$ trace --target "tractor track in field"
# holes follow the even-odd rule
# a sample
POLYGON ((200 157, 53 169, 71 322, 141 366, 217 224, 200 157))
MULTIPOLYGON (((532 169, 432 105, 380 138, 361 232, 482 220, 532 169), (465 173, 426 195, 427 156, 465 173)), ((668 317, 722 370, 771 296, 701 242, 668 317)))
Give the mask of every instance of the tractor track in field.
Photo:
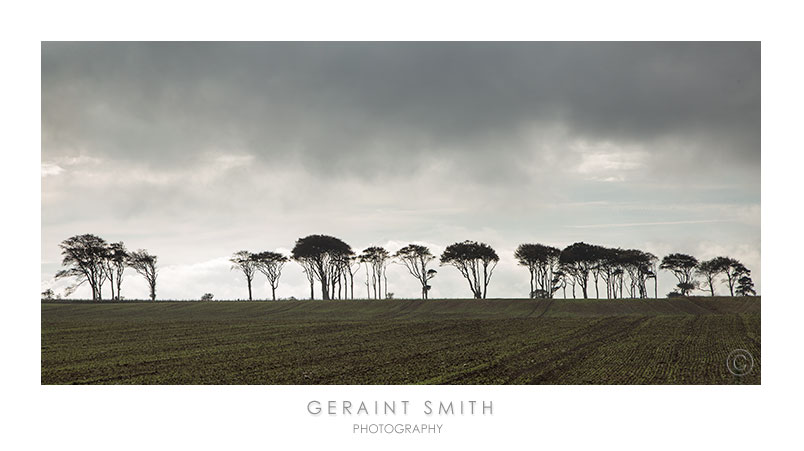
MULTIPOLYGON (((465 383, 461 381, 474 379, 487 373, 492 374, 507 362, 517 362, 540 348, 544 350, 546 346, 554 348, 568 347, 574 343, 581 342, 573 348, 562 352, 558 355, 563 355, 573 351, 572 349, 579 349, 596 344, 603 336, 589 342, 582 341, 588 336, 617 325, 626 318, 599 318, 590 325, 574 329, 554 338, 550 343, 536 343, 526 348, 503 356, 490 366, 456 375, 446 383, 465 383)), ((553 360, 557 354, 552 352, 548 352, 537 356, 541 362, 529 366, 516 372, 514 376, 505 378, 509 381, 517 380, 522 375, 531 373, 533 369, 542 366, 546 360, 553 360)), ((626 332, 629 328, 628 324, 605 336, 611 336, 626 332)))
POLYGON ((392 300, 373 302, 205 303, 43 304, 41 323, 41 384, 508 384, 700 384, 759 383, 761 339, 760 299, 702 298, 685 299, 633 300, 492 299, 488 300, 392 300), (737 382, 726 372, 720 354, 727 348, 747 348, 757 360, 757 370, 737 382))
MULTIPOLYGON (((580 362, 592 356, 601 345, 609 342, 616 337, 624 336, 641 325, 648 321, 649 318, 639 318, 635 320, 628 320, 620 327, 601 336, 596 337, 594 340, 582 342, 568 350, 562 352, 558 357, 569 356, 569 361, 562 361, 561 365, 553 367, 547 371, 540 373, 537 377, 526 381, 529 384, 554 383, 560 379, 560 373, 566 371, 567 368, 571 368, 580 362)), ((532 365, 521 371, 514 377, 510 380, 517 380, 542 365, 532 365)), ((556 358, 551 359, 555 362, 556 358)))

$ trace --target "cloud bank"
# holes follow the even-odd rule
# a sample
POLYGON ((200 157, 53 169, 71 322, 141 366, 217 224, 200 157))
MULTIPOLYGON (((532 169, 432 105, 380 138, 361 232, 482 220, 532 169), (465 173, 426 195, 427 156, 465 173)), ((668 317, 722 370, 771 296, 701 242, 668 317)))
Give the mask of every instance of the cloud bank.
MULTIPOLYGON (((244 282, 226 265, 226 257, 236 250, 290 249, 297 238, 312 233, 337 234, 358 250, 373 244, 392 246, 417 240, 439 246, 466 239, 483 240, 496 247, 503 260, 489 289, 492 296, 522 296, 527 293, 527 272, 513 264, 512 250, 521 242, 541 242, 561 246, 580 240, 613 246, 638 247, 656 253, 681 250, 705 259, 721 252, 746 260, 760 288, 760 45, 756 43, 42 43, 42 284, 48 288, 59 261, 57 242, 75 233, 94 233, 157 253, 164 265, 159 297, 196 298, 208 290, 220 297, 244 297, 244 282)), ((466 295, 459 276, 445 266, 433 284, 436 296, 466 295)), ((306 296, 301 270, 290 263, 279 289, 280 296, 306 296)), ((391 291, 415 298, 416 282, 398 267, 389 273, 391 291)), ((137 279, 132 276, 129 297, 142 296, 137 279)), ((660 291, 670 291, 673 278, 660 278, 660 291)))

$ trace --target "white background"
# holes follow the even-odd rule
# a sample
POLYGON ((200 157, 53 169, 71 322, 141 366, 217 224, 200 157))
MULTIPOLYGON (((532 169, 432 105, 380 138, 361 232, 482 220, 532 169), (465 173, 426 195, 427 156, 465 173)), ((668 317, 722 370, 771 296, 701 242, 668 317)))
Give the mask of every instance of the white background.
POLYGON ((800 13, 781 2, 667 2, 589 2, 526 6, 508 2, 445 2, 436 7, 428 2, 409 1, 381 6, 379 2, 305 2, 297 6, 235 3, 139 1, 113 8, 110 2, 71 1, 4 4, 2 36, 2 110, 3 256, 2 363, 2 439, 4 449, 381 449, 496 449, 502 447, 561 449, 771 449, 800 447, 796 432, 800 424, 801 336, 802 301, 788 294, 785 286, 800 279, 794 270, 800 241, 801 116, 800 13), (78 387, 40 386, 40 341, 39 266, 40 248, 40 40, 77 40, 390 39, 453 39, 762 40, 763 80, 762 198, 763 210, 763 385, 746 387, 716 386, 440 387, 165 386, 153 387, 78 387), (435 436, 353 436, 350 417, 308 416, 305 405, 310 400, 408 400, 417 407, 425 400, 494 400, 494 416, 428 418, 414 412, 405 417, 369 417, 366 421, 443 422, 443 433, 435 436))

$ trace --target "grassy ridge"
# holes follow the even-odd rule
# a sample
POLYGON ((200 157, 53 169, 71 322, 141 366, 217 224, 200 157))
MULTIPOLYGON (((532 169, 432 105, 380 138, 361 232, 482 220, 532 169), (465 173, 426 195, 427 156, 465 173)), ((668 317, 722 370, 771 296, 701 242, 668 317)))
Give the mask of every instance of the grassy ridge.
POLYGON ((532 383, 697 383, 760 383, 760 298, 687 298, 650 300, 451 300, 223 302, 93 303, 47 303, 42 305, 42 383, 146 383, 285 384, 532 383), (725 364, 728 353, 737 348, 749 349, 756 361, 754 369, 748 376, 736 377, 728 372, 725 364))

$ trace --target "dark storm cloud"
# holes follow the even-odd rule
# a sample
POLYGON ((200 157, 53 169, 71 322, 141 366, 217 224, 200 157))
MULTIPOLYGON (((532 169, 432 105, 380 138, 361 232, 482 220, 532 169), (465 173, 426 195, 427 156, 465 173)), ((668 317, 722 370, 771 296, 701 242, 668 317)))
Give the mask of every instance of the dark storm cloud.
MULTIPOLYGON (((156 167, 183 165, 205 153, 249 154, 268 164, 300 164, 310 170, 380 175, 413 169, 434 157, 447 158, 459 170, 504 173, 518 170, 523 159, 538 159, 546 150, 528 141, 552 130, 575 139, 640 146, 651 153, 670 153, 679 170, 690 171, 708 161, 719 162, 718 168, 759 164, 760 47, 758 43, 44 43, 42 47, 43 161, 76 155, 137 161, 156 167)), ((567 140, 560 139, 547 147, 561 155, 567 140)))
MULTIPOLYGON (((182 299, 210 292, 221 299, 243 296, 242 278, 229 269, 228 256, 237 249, 288 251, 298 237, 316 232, 342 237, 357 250, 380 244, 392 251, 417 240, 438 253, 449 243, 469 238, 490 243, 503 259, 495 273, 494 296, 522 297, 529 280, 511 257, 518 243, 535 241, 562 247, 580 240, 603 245, 642 248, 657 255, 687 251, 702 259, 727 254, 746 263, 760 288, 760 48, 758 43, 43 43, 42 52, 42 285, 61 290, 70 282, 52 280, 60 265, 58 242, 74 234, 93 233, 157 253, 163 268, 160 296, 182 299)), ((298 265, 288 265, 279 296, 307 296, 307 280, 298 265)), ((445 269, 439 273, 433 296, 461 296, 466 285, 457 272, 445 269)), ((399 296, 416 296, 421 288, 399 267, 390 272, 390 284, 399 296)), ((127 296, 147 296, 147 287, 132 273, 127 296)), ((674 286, 673 276, 663 272, 659 277, 662 290, 674 286)))

